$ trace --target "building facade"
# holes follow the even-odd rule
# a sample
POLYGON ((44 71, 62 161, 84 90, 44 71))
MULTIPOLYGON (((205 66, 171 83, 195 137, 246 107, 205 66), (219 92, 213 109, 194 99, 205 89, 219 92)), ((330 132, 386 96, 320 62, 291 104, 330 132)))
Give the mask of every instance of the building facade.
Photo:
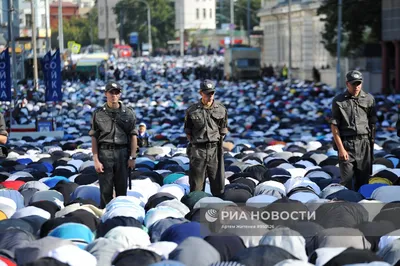
MULTIPOLYGON (((63 18, 67 20, 71 19, 71 18, 79 15, 79 5, 71 2, 62 2, 62 14, 63 18)), ((50 4, 50 24, 51 28, 57 28, 58 26, 58 9, 59 5, 58 1, 56 1, 50 4)))
MULTIPOLYGON (((32 19, 35 15, 36 29, 37 29, 36 34, 38 38, 37 45, 38 51, 42 52, 46 50, 46 40, 45 42, 46 34, 46 13, 49 14, 49 5, 46 5, 47 2, 44 0, 36 0, 35 5, 36 5, 35 14, 32 14, 31 3, 23 0, 19 0, 20 9, 18 13, 19 15, 19 37, 32 37, 32 19)), ((31 50, 31 41, 26 40, 16 44, 23 47, 27 50, 31 50)), ((50 38, 51 34, 50 23, 49 16, 47 16, 47 24, 49 28, 47 32, 50 38)))
POLYGON ((400 93, 400 1, 396 0, 382 0, 382 40, 381 44, 382 54, 382 93, 400 93))
POLYGON ((181 25, 184 30, 212 29, 216 29, 216 15, 215 11, 216 7, 216 3, 215 0, 175 0, 175 17, 176 15, 175 24, 175 29, 177 30, 181 29, 181 25))
MULTIPOLYGON (((10 39, 9 38, 8 33, 8 18, 9 14, 8 10, 9 10, 8 4, 8 0, 3 0, 1 5, 0 20, 0 35, 1 33, 6 40, 10 39)), ((14 37, 18 37, 19 35, 19 17, 20 5, 19 0, 12 0, 15 11, 12 20, 14 37)))
MULTIPOLYGON (((322 18, 317 15, 317 10, 323 0, 292 0, 291 11, 291 25, 292 77, 303 79, 312 79, 312 71, 313 67, 320 69, 328 66, 332 67, 334 60, 323 46, 321 33, 324 28, 324 24, 320 19, 322 18)), ((288 16, 288 0, 262 0, 262 4, 261 9, 258 14, 260 18, 260 25, 264 32, 263 55, 262 62, 267 65, 271 64, 278 68, 289 65, 289 39, 288 16)))

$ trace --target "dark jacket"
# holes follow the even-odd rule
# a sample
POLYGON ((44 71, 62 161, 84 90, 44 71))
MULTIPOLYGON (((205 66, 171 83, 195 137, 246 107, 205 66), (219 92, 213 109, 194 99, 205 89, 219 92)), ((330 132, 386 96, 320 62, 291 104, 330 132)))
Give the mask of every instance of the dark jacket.
POLYGON ((186 110, 185 121, 184 129, 186 134, 191 135, 191 144, 203 143, 218 142, 222 135, 226 135, 228 132, 227 126, 228 122, 227 115, 227 111, 223 104, 215 100, 213 104, 210 108, 205 108, 200 100, 198 103, 192 105, 186 110))
POLYGON ((339 130, 341 136, 346 136, 365 135, 370 133, 372 121, 377 121, 376 112, 375 101, 374 97, 370 94, 361 91, 358 97, 354 97, 346 90, 345 92, 338 95, 333 99, 332 106, 332 114, 331 123, 337 126, 339 130))
POLYGON ((128 137, 133 135, 137 135, 136 126, 136 118, 135 113, 132 109, 127 107, 120 101, 120 108, 113 110, 107 107, 107 104, 105 104, 94 111, 92 121, 92 126, 89 132, 89 135, 95 137, 100 145, 102 143, 117 144, 121 145, 130 143, 128 137))

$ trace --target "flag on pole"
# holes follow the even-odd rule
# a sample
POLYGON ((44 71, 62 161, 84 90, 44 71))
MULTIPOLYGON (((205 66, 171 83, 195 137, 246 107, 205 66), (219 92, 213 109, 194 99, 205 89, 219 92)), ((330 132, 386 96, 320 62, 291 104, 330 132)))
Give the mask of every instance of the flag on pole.
POLYGON ((45 100, 47 102, 58 102, 62 101, 62 93, 61 89, 62 85, 61 74, 61 65, 60 52, 58 48, 54 55, 52 57, 50 52, 45 55, 42 62, 43 66, 44 78, 46 87, 45 100))
POLYGON ((11 89, 11 68, 9 52, 8 48, 7 46, 0 54, 0 101, 10 101, 10 103, 12 98, 11 89))
MULTIPOLYGON (((49 63, 51 60, 51 51, 48 51, 41 60, 42 71, 43 73, 43 78, 46 89, 46 93, 47 93, 48 83, 49 78, 48 77, 48 73, 49 63)), ((46 94, 46 98, 47 100, 47 96, 46 94)))

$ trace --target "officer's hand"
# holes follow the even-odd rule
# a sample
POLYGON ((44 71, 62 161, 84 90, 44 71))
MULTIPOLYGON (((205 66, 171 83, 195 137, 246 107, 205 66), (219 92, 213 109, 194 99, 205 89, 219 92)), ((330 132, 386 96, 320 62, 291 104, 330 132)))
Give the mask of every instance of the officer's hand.
POLYGON ((135 167, 135 160, 128 160, 128 168, 130 169, 134 169, 135 167))
POLYGON ((95 169, 97 173, 102 173, 104 172, 104 168, 103 164, 99 161, 95 161, 94 163, 95 169))
POLYGON ((346 161, 349 159, 349 156, 346 150, 344 149, 342 150, 340 150, 339 153, 339 160, 346 161))

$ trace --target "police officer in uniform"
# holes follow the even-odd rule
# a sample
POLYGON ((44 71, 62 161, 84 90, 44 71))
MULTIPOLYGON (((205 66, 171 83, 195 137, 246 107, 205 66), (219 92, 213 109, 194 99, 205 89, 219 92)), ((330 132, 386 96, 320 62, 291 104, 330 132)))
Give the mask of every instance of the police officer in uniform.
POLYGON ((228 132, 227 125, 227 109, 219 102, 214 100, 215 88, 214 83, 210 80, 204 80, 200 86, 200 92, 201 98, 199 102, 192 105, 186 110, 184 129, 190 143, 188 147, 188 154, 190 161, 189 181, 191 191, 204 191, 205 185, 205 178, 208 177, 210 182, 211 191, 214 196, 219 196, 223 194, 225 181, 225 177, 218 169, 219 160, 223 160, 223 155, 220 148, 224 137, 228 132))
POLYGON ((128 168, 133 169, 135 164, 137 145, 136 117, 134 111, 126 106, 119 100, 121 95, 121 88, 119 84, 114 81, 106 85, 105 94, 107 101, 103 106, 94 111, 91 129, 88 135, 92 136, 92 152, 96 171, 99 175, 99 179, 101 198, 101 208, 105 207, 107 203, 111 201, 113 197, 113 189, 115 185, 115 196, 122 196, 127 194, 127 186, 128 168))
POLYGON ((363 78, 361 72, 353 70, 346 73, 346 84, 347 90, 334 98, 332 104, 332 111, 331 128, 338 153, 341 178, 341 183, 350 189, 357 191, 362 185, 367 184, 370 176, 373 158, 373 144, 371 140, 377 119, 376 115, 375 100, 373 96, 367 93, 362 90, 363 78))

